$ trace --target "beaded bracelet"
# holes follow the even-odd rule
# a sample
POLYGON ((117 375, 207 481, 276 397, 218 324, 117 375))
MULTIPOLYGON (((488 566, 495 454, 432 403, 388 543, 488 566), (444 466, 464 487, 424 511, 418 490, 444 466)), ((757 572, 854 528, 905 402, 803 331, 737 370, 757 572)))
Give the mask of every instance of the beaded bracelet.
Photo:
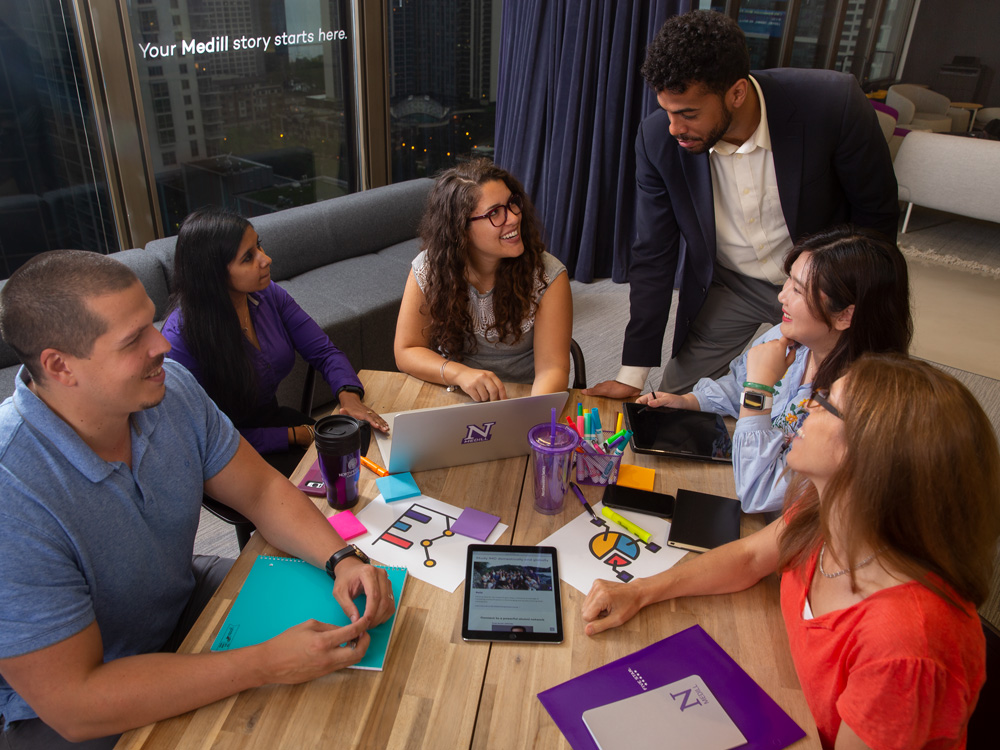
POLYGON ((744 388, 749 388, 764 391, 771 394, 775 394, 776 392, 774 387, 758 383, 750 382, 745 382, 742 384, 744 388))

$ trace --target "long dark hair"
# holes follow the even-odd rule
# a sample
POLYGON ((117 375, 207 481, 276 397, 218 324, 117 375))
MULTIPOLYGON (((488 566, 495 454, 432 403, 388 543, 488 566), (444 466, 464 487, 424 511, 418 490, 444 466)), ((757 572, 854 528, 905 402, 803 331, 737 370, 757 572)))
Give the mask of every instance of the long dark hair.
POLYGON ((188 348, 201 367, 204 389, 223 412, 239 425, 257 405, 257 377, 248 353, 238 317, 230 296, 228 264, 234 259, 250 223, 240 215, 222 208, 209 207, 197 210, 187 216, 180 227, 176 244, 172 302, 174 307, 179 307, 182 317, 181 333, 188 348))
POLYGON ((813 484, 799 474, 793 481, 786 496, 786 507, 795 505, 780 539, 780 570, 800 566, 823 541, 830 541, 830 519, 835 517, 847 531, 841 564, 855 566, 866 549, 882 549, 879 558, 948 600, 953 598, 926 575, 931 571, 946 581, 962 598, 979 606, 988 596, 997 539, 1000 532, 1000 456, 993 428, 974 396, 956 379, 927 363, 896 355, 864 355, 849 368, 839 407, 843 415, 846 450, 844 459, 828 483, 822 502, 813 484))
POLYGON ((430 322, 428 337, 430 345, 456 361, 477 350, 470 309, 466 266, 469 254, 468 224, 480 198, 482 184, 498 180, 504 182, 513 195, 521 199, 520 235, 525 249, 520 257, 501 259, 496 272, 493 300, 495 323, 490 328, 504 343, 516 343, 523 335, 521 324, 534 310, 533 292, 536 276, 542 272, 544 245, 533 205, 518 180, 509 173, 486 159, 480 158, 456 166, 441 173, 428 199, 428 204, 420 224, 420 233, 425 250, 428 274, 425 292, 430 322))
POLYGON ((832 327, 834 315, 854 304, 850 327, 842 332, 836 345, 820 365, 812 384, 816 389, 828 388, 854 361, 867 352, 906 354, 912 338, 913 326, 910 308, 907 264, 898 247, 874 231, 849 225, 842 225, 808 237, 797 244, 785 259, 785 272, 790 273, 793 263, 804 252, 810 252, 810 268, 808 278, 804 280, 809 308, 813 314, 832 327))

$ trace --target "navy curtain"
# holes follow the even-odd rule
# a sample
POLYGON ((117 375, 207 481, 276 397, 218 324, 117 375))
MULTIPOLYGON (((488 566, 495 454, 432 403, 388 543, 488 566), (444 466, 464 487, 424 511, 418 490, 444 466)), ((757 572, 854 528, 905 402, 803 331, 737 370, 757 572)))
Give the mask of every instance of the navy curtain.
POLYGON ((572 277, 587 282, 610 276, 618 282, 627 281, 628 253, 634 231, 635 160, 634 141, 640 120, 658 105, 639 72, 648 43, 667 17, 690 10, 692 0, 506 0, 503 5, 496 124, 496 162, 521 179, 545 226, 548 249, 566 265, 572 277))

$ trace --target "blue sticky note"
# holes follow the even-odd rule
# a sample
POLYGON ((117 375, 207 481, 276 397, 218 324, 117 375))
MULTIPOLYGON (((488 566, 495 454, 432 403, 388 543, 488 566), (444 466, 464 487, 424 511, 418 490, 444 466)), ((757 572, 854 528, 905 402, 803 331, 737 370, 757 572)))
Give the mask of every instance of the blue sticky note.
POLYGON ((386 502, 392 502, 418 496, 421 492, 412 476, 408 471, 404 473, 395 474, 384 477, 380 477, 376 478, 377 485, 386 502))

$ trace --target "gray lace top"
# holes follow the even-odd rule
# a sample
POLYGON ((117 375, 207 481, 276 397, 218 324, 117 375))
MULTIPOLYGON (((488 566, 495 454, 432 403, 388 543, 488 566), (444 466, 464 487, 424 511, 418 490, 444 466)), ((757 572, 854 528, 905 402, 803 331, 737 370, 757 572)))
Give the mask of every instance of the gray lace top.
MULTIPOLYGON (((470 367, 492 371, 504 382, 531 383, 534 379, 533 336, 534 314, 522 321, 521 330, 525 333, 515 345, 506 344, 497 340, 495 331, 487 337, 486 332, 495 321, 493 302, 493 290, 481 294, 470 284, 468 288, 470 309, 477 346, 477 352, 463 356, 462 363, 470 367)), ((533 298, 537 305, 553 280, 567 270, 558 259, 546 252, 543 256, 543 271, 535 281, 533 298)), ((426 266, 426 251, 421 251, 412 262, 414 275, 420 289, 426 293, 428 270, 426 266)))

